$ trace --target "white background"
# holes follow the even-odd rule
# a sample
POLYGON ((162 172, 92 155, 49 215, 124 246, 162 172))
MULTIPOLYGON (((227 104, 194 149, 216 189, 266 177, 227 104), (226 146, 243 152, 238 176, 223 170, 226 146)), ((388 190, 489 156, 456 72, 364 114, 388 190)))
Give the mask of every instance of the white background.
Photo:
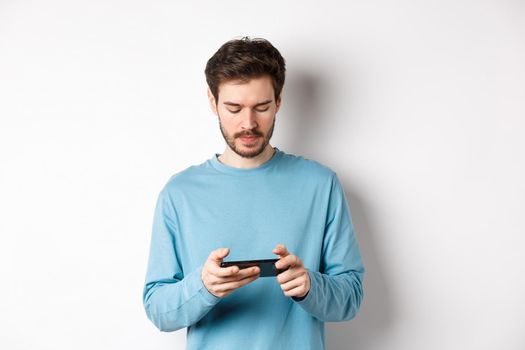
POLYGON ((283 103, 272 144, 287 152, 315 159, 335 169, 345 187, 367 270, 364 305, 355 321, 327 325, 328 349, 491 349, 525 350, 525 222, 525 4, 521 1, 257 1, 57 1, 0 0, 0 349, 183 349, 186 331, 159 333, 145 316, 141 299, 154 205, 160 189, 172 174, 223 151, 224 143, 206 101, 204 67, 208 58, 227 40, 243 35, 267 37, 287 59, 288 71, 283 103))

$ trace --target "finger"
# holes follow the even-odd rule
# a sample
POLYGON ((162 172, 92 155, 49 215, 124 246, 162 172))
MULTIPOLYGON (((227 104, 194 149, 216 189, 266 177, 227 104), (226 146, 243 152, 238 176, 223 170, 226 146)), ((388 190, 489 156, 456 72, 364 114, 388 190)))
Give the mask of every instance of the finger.
POLYGON ((229 253, 229 248, 220 248, 211 252, 208 258, 208 260, 218 263, 222 262, 222 261, 229 253))
POLYGON ((205 265, 207 271, 212 274, 218 276, 226 276, 234 274, 238 272, 238 267, 234 266, 226 268, 220 268, 220 264, 223 260, 229 253, 229 248, 220 248, 211 252, 205 265))
POLYGON ((252 276, 259 275, 261 270, 257 267, 251 267, 253 268, 248 268, 239 270, 238 272, 232 275, 224 276, 217 277, 216 284, 224 283, 238 281, 252 276))
POLYGON ((260 273, 260 267, 256 266, 253 266, 253 267, 241 269, 239 271, 236 275, 242 277, 240 278, 245 278, 251 276, 256 275, 260 273))
POLYGON ((280 285, 280 286, 283 291, 284 292, 291 291, 291 290, 300 286, 303 284, 305 284, 305 280, 301 278, 297 278, 289 281, 280 285))
POLYGON ((208 272, 212 275, 219 277, 227 277, 232 276, 238 273, 239 271, 239 267, 237 266, 233 266, 221 268, 218 262, 213 261, 209 260, 205 265, 206 268, 208 272))
POLYGON ((276 262, 275 265, 277 269, 285 269, 289 267, 300 266, 302 264, 296 255, 287 255, 276 262))
POLYGON ((291 268, 277 275, 277 280, 279 284, 282 284, 297 278, 304 274, 306 270, 302 269, 291 268))
POLYGON ((308 292, 308 290, 306 286, 305 285, 301 285, 299 286, 294 288, 290 290, 284 292, 284 296, 285 295, 289 297, 304 297, 308 292))
POLYGON ((253 275, 249 277, 247 277, 238 281, 229 282, 220 284, 218 284, 214 287, 214 291, 221 293, 222 293, 234 290, 239 288, 254 281, 255 280, 259 277, 258 273, 257 275, 253 275))
POLYGON ((272 251, 274 254, 279 255, 282 257, 287 256, 289 253, 286 247, 282 244, 278 244, 272 251))

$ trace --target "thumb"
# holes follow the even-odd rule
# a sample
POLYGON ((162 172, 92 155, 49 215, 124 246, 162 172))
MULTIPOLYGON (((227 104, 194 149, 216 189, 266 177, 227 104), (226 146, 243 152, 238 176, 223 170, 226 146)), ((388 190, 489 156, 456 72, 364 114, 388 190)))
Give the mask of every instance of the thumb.
POLYGON ((229 248, 220 248, 213 251, 212 252, 209 257, 209 261, 210 260, 217 262, 222 262, 223 258, 227 256, 229 253, 229 248))
POLYGON ((272 252, 277 255, 281 256, 282 257, 287 256, 289 253, 286 247, 282 244, 278 244, 273 250, 272 252))

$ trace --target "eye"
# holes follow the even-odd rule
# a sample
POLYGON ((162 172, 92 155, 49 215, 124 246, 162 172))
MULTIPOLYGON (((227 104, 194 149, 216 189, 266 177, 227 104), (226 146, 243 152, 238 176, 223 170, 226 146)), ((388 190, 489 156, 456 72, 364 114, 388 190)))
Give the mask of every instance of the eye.
POLYGON ((255 110, 258 112, 264 112, 269 110, 269 107, 265 107, 267 108, 260 109, 256 108, 255 110))
POLYGON ((233 110, 227 109, 229 112, 235 114, 240 112, 240 109, 233 110))

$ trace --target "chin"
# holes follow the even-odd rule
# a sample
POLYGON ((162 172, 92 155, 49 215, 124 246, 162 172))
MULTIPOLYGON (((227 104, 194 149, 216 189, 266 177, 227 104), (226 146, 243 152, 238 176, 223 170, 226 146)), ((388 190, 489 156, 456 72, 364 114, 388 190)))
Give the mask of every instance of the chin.
POLYGON ((253 158, 261 154, 263 152, 261 151, 254 152, 256 151, 246 152, 241 150, 237 150, 237 154, 244 158, 253 158))
POLYGON ((253 147, 241 146, 238 147, 233 151, 242 157, 247 158, 253 158, 263 153, 265 146, 261 146, 257 145, 253 147))

